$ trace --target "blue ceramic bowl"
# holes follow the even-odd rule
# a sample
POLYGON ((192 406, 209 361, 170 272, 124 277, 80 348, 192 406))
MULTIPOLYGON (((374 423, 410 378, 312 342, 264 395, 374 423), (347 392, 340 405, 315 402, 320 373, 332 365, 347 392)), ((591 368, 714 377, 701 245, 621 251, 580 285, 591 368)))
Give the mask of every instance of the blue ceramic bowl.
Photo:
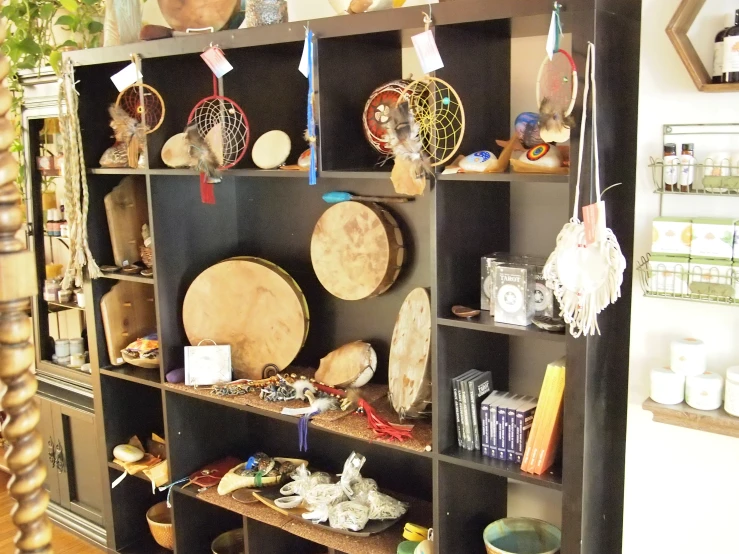
POLYGON ((487 554, 557 554, 561 546, 561 531, 555 526, 547 522, 530 518, 505 518, 489 524, 484 531, 483 536, 487 554))

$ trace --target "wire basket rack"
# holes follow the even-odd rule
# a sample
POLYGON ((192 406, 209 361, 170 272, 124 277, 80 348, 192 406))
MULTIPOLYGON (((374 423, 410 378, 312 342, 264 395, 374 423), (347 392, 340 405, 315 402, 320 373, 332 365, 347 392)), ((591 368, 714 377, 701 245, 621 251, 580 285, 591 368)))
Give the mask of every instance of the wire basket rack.
POLYGON ((702 163, 683 164, 677 159, 667 163, 661 158, 650 158, 649 168, 651 169, 655 192, 669 194, 733 195, 739 197, 739 166, 733 166, 729 158, 715 159, 708 158, 702 163), (680 176, 692 173, 693 178, 681 180, 680 176))
POLYGON ((637 271, 643 291, 646 296, 655 297, 672 298, 722 304, 739 305, 739 265, 710 265, 703 263, 692 263, 688 260, 665 261, 654 261, 648 253, 641 258, 637 271))

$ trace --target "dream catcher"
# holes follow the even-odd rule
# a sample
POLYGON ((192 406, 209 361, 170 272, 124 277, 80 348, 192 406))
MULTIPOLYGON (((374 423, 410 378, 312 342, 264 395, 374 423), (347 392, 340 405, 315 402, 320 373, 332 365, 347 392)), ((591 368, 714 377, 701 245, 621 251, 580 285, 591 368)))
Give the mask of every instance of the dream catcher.
POLYGON ((213 94, 201 100, 191 111, 185 133, 191 159, 192 166, 200 172, 201 198, 204 203, 215 203, 212 183, 220 181, 220 170, 231 168, 241 160, 248 147, 250 135, 248 120, 241 107, 229 98, 218 94, 218 82, 214 75, 213 80, 213 94))
POLYGON ((382 85, 373 91, 365 105, 363 119, 363 125, 365 136, 370 144, 382 155, 390 155, 392 150, 388 143, 386 126, 390 118, 390 111, 396 106, 401 95, 411 81, 397 80, 382 85))
POLYGON ((463 105, 456 91, 446 82, 437 78, 427 77, 422 80, 416 80, 406 86, 396 104, 390 112, 388 121, 385 125, 387 141, 395 158, 395 166, 392 173, 392 178, 396 192, 407 194, 421 194, 425 187, 425 176, 433 172, 431 168, 445 163, 452 158, 460 146, 465 131, 465 119, 463 105))
POLYGON ((146 84, 132 85, 122 90, 117 98, 116 105, 125 111, 128 116, 135 119, 146 127, 146 134, 149 134, 157 130, 161 125, 164 119, 165 113, 165 105, 163 99, 156 89, 146 84))
POLYGON ((586 74, 580 140, 579 158, 573 216, 558 235, 556 248, 547 261, 544 272, 548 287, 552 289, 560 304, 562 317, 570 327, 570 332, 575 337, 600 333, 597 322, 597 315, 605 308, 619 298, 626 262, 614 233, 606 227, 604 203, 601 199, 597 129, 595 66, 595 46, 589 42, 587 51, 586 74), (593 116, 592 130, 595 167, 594 175, 597 203, 583 208, 584 218, 588 225, 583 224, 578 218, 581 173, 585 140, 585 129, 587 118, 587 98, 592 82, 591 108, 593 116))
POLYGON ((111 118, 110 126, 113 130, 115 143, 104 152, 100 160, 100 166, 106 168, 140 168, 143 164, 144 149, 146 130, 146 126, 132 117, 122 108, 116 104, 109 107, 109 114, 111 118))
POLYGON ((539 109, 539 122, 541 139, 545 142, 554 143, 566 142, 570 136, 570 129, 575 124, 571 114, 574 108, 578 90, 577 68, 570 54, 564 50, 558 49, 551 57, 547 54, 539 69, 536 92, 539 109))

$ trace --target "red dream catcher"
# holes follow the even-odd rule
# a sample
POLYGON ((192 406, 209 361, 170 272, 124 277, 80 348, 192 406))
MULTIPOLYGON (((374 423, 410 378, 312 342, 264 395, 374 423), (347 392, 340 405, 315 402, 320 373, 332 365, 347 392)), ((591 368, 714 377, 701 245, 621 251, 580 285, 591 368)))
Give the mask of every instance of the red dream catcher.
POLYGON ((570 135, 570 130, 574 123, 571 116, 576 100, 578 88, 577 69, 573 59, 569 53, 561 49, 554 53, 551 60, 547 54, 539 70, 536 93, 540 116, 540 131, 541 137, 545 142, 556 143, 566 142, 570 135))
POLYGON ((373 91, 366 103, 363 116, 363 125, 365 136, 370 144, 382 155, 392 155, 392 150, 387 141, 385 125, 389 122, 391 108, 396 106, 401 94, 411 82, 406 80, 396 80, 384 84, 373 91))
POLYGON ((150 134, 159 128, 164 120, 165 112, 165 105, 163 99, 156 89, 146 84, 135 84, 125 88, 120 92, 115 105, 122 109, 132 118, 145 125, 146 129, 146 134, 150 134))
POLYGON ((201 198, 204 203, 215 203, 212 183, 220 181, 219 170, 231 168, 241 160, 248 147, 250 136, 249 124, 246 115, 240 106, 230 98, 218 94, 218 82, 214 75, 213 82, 214 93, 198 102, 192 110, 188 119, 187 138, 192 156, 197 162, 196 167, 200 172, 201 198))

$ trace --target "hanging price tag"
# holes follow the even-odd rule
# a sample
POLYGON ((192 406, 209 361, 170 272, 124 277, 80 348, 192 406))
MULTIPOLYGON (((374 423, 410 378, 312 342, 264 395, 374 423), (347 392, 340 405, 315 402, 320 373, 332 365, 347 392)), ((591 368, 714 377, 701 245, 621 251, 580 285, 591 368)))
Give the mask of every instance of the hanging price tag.
POLYGON ((555 10, 553 11, 546 45, 546 51, 550 60, 553 60, 553 54, 559 51, 560 39, 562 32, 559 10, 559 4, 556 4, 555 10))
POLYGON ((136 66, 133 62, 122 70, 110 77, 113 83, 119 92, 134 84, 143 77, 141 73, 137 71, 136 66))
POLYGON ((444 67, 444 65, 439 53, 432 31, 430 29, 412 37, 413 43, 423 71, 427 74, 444 67))
POLYGON ((585 229, 586 244, 590 245, 596 242, 599 242, 604 239, 606 229, 605 206, 604 200, 599 202, 589 205, 583 207, 583 221, 585 229))
POLYGON ((309 44, 308 43, 309 39, 307 35, 304 42, 304 46, 299 64, 299 70, 307 79, 309 75, 309 59, 308 61, 309 44))
POLYGON ((217 78, 220 78, 233 69, 233 66, 228 61, 220 48, 216 46, 212 46, 200 55, 201 57, 212 71, 217 78))

